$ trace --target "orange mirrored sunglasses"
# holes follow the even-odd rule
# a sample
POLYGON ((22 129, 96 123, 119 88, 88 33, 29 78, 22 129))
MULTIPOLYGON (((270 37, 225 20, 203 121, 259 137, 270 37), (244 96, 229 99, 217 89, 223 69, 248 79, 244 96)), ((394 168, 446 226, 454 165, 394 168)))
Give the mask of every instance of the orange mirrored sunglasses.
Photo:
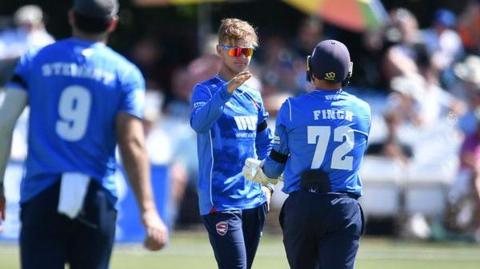
POLYGON ((247 57, 251 57, 253 54, 254 49, 252 48, 244 48, 232 46, 224 45, 219 45, 222 47, 227 50, 227 54, 232 57, 240 57, 242 54, 247 57))

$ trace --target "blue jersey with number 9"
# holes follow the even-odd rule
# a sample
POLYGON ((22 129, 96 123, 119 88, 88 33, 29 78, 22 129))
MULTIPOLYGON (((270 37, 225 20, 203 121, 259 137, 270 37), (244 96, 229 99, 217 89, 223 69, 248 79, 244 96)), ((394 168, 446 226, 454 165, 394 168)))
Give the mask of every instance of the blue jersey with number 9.
POLYGON ((284 193, 290 193, 300 189, 300 178, 302 173, 310 169, 320 169, 328 175, 332 192, 347 192, 361 195, 361 183, 358 172, 367 144, 371 121, 371 113, 369 105, 360 99, 342 90, 334 91, 316 90, 307 94, 294 98, 289 98, 282 106, 277 117, 275 134, 272 151, 282 156, 288 157, 285 163, 276 161, 271 157, 267 158, 263 168, 266 175, 273 178, 278 177, 284 170, 284 193))
POLYGON ((114 200, 116 196, 114 177, 116 167, 115 148, 117 141, 115 130, 116 114, 122 111, 139 118, 143 116, 144 90, 144 80, 138 68, 104 44, 91 42, 74 38, 70 38, 50 45, 37 52, 30 52, 23 56, 18 64, 14 75, 7 88, 26 90, 30 109, 28 136, 28 154, 26 164, 26 174, 21 186, 21 202, 27 201, 57 181, 62 172, 80 172, 88 175, 108 190, 114 200))

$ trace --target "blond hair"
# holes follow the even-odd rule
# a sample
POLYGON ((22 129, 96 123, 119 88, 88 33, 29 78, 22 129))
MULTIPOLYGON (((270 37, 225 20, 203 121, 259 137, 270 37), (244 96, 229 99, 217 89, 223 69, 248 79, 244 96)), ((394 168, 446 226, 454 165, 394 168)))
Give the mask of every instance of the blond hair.
POLYGON ((218 33, 219 44, 224 44, 229 41, 237 41, 244 40, 248 42, 251 42, 254 47, 258 47, 258 37, 256 32, 253 26, 247 22, 239 19, 233 18, 226 18, 221 20, 221 24, 219 28, 218 33))

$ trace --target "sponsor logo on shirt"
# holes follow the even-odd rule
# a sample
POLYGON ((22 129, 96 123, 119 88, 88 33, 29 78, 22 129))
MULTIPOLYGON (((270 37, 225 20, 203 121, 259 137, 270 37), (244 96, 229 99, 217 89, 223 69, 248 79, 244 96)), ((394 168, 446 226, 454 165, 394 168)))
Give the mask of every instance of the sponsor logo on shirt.
POLYGON ((257 116, 234 116, 234 119, 236 123, 238 129, 242 131, 246 131, 247 130, 251 131, 255 131, 257 127, 257 116))

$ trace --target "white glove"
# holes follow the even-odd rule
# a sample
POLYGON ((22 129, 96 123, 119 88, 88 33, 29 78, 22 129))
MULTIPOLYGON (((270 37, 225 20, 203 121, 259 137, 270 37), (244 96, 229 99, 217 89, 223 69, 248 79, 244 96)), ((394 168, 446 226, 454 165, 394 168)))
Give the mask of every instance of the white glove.
POLYGON ((252 158, 247 158, 245 162, 244 166, 242 170, 243 175, 249 180, 255 182, 263 184, 261 185, 266 185, 270 183, 273 184, 277 184, 279 180, 277 178, 273 179, 266 176, 263 171, 262 168, 263 163, 259 160, 252 158))

